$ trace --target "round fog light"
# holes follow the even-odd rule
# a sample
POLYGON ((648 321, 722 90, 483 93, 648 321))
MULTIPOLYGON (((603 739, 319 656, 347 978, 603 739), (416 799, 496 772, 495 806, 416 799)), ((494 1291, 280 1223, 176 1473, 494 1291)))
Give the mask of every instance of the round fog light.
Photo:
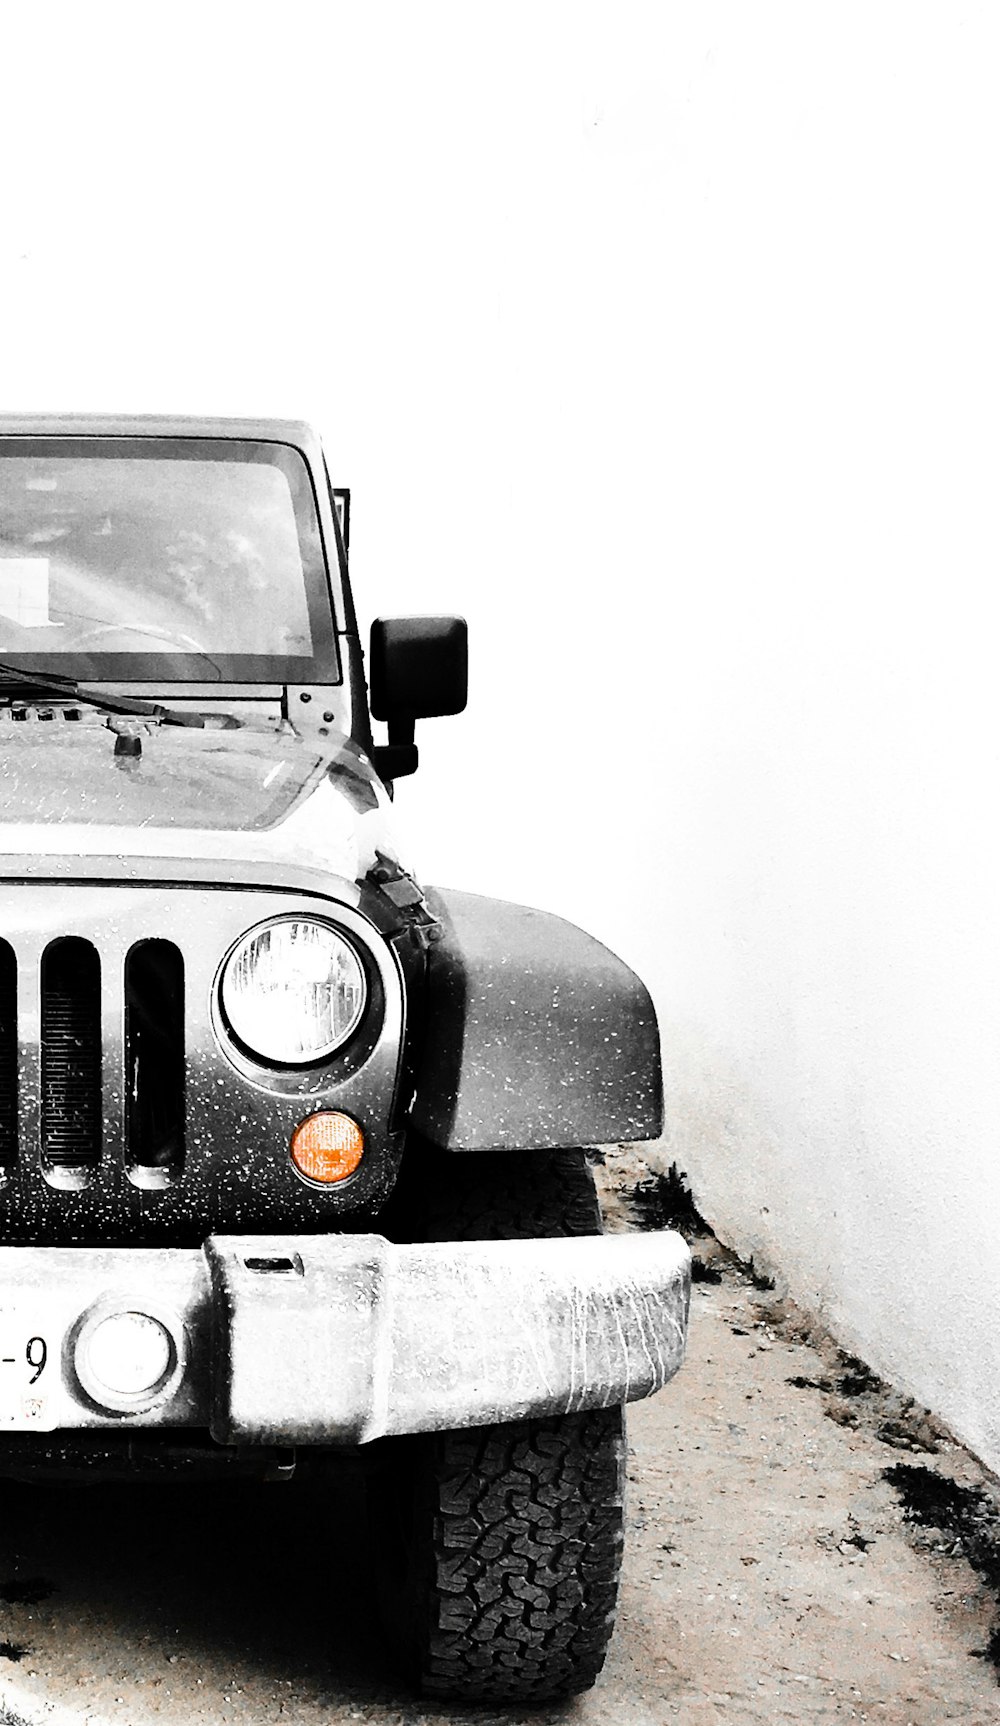
POLYGON ((82 1327, 76 1342, 75 1363, 78 1377, 85 1390, 102 1406, 122 1410, 140 1407, 155 1399, 167 1384, 177 1367, 177 1354, 171 1331, 158 1319, 139 1310, 118 1310, 101 1317, 96 1315, 82 1327))

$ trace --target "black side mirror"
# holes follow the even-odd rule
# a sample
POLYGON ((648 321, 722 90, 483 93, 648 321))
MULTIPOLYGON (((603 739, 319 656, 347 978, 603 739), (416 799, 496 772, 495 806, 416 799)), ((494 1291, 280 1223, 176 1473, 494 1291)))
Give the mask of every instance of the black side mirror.
POLYGON ((373 718, 387 722, 389 744, 375 747, 375 765, 382 779, 395 779, 415 772, 419 755, 413 737, 417 718, 451 715, 464 711, 467 701, 468 663, 468 636, 466 620, 458 617, 421 617, 377 619, 372 623, 370 639, 370 699, 373 718))

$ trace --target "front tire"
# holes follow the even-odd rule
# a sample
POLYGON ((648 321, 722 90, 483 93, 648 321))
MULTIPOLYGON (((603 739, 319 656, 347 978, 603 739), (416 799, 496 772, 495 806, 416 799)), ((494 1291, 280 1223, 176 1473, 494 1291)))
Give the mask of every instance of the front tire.
MULTIPOLYGON (((613 1625, 623 1544, 625 1452, 623 1409, 614 1408, 386 1441, 380 1465, 369 1481, 369 1511, 383 1620, 410 1676, 426 1694, 463 1702, 538 1702, 569 1696, 592 1685, 603 1665, 613 1625)), ((448 1156, 420 1146, 395 1211, 399 1238, 446 1240, 532 1237, 600 1232, 600 1215, 591 1172, 581 1151, 448 1156)))

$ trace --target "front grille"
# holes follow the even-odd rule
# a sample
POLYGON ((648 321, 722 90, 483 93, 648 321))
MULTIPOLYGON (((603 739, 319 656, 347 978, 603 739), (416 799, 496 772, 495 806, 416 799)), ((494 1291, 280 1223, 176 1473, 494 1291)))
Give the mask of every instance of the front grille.
MULTIPOLYGON (((345 1217, 376 1212, 392 1185, 400 1146, 393 1129, 404 1022, 401 971, 390 945, 375 938, 362 911, 298 887, 220 882, 206 863, 204 885, 189 880, 200 865, 184 859, 83 855, 26 860, 19 875, 0 876, 0 1245, 199 1246, 210 1233, 315 1231, 345 1217), (373 1004, 358 1050, 326 1068, 244 1072, 220 1015, 219 968, 248 930, 269 919, 299 912, 334 919, 368 957, 373 1004), (299 1180, 288 1157, 292 1134, 306 1115, 336 1106, 364 1125, 367 1153, 353 1181, 321 1191, 299 1180)), ((224 870, 238 875, 245 866, 227 863, 224 870)))
POLYGON ((60 1172, 97 1170, 110 1143, 121 1144, 128 1167, 178 1172, 184 1157, 185 1069, 183 960, 172 942, 156 938, 132 944, 118 968, 111 964, 103 975, 100 955, 89 939, 73 936, 52 940, 39 955, 17 954, 9 943, 0 939, 0 1168, 10 1170, 19 1162, 35 1163, 63 1184, 60 1172), (29 1021, 37 1010, 38 1045, 31 1049, 19 1036, 19 996, 29 1003, 29 1021), (29 1073, 37 1075, 38 1111, 25 1106, 19 1069, 19 1050, 29 1073), (118 1076, 106 1069, 120 1062, 124 1070, 118 1076), (107 1040, 108 1023, 121 1027, 107 1040))

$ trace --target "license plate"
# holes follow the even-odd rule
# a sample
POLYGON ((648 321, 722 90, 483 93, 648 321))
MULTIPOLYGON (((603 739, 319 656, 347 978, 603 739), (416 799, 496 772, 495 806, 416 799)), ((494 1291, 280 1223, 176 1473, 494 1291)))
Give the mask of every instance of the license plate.
POLYGON ((19 1430, 52 1430, 56 1424, 59 1383, 59 1346, 52 1344, 46 1335, 8 1310, 0 1313, 0 1429, 19 1430))

